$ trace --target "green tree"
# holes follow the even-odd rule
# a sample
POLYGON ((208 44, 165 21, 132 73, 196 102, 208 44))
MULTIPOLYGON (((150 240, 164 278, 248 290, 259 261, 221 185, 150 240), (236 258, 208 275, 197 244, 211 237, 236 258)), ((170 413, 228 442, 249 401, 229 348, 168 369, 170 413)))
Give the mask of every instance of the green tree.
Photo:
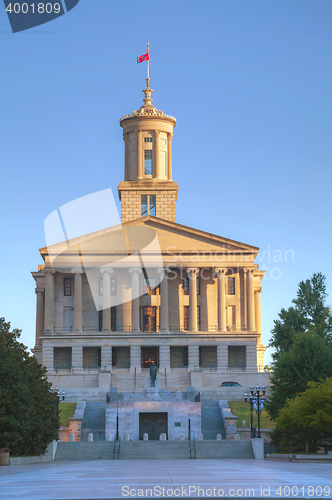
POLYGON ((272 435, 273 442, 283 448, 289 449, 290 445, 294 449, 303 450, 305 445, 305 451, 316 451, 317 447, 324 443, 331 442, 332 434, 332 378, 329 378, 324 381, 316 382, 309 382, 306 390, 291 400, 287 400, 286 406, 282 408, 276 421, 277 429, 272 435))
POLYGON ((291 302, 295 305, 287 309, 281 309, 279 315, 279 319, 275 320, 269 345, 275 349, 272 357, 276 362, 283 353, 289 352, 295 340, 302 334, 306 332, 310 332, 317 335, 323 339, 326 344, 332 345, 332 316, 330 308, 326 304, 327 295, 326 290, 325 277, 320 273, 315 273, 310 280, 301 281, 298 288, 297 297, 291 302))
POLYGON ((332 348, 319 336, 310 332, 306 332, 298 336, 294 341, 289 350, 282 353, 273 365, 273 370, 271 378, 270 398, 266 404, 266 408, 271 418, 275 420, 279 415, 280 410, 286 405, 287 399, 294 399, 297 394, 306 390, 310 381, 317 382, 321 379, 325 379, 332 376, 332 348))
POLYGON ((27 352, 26 346, 18 341, 21 331, 16 329, 10 332, 10 323, 6 322, 4 318, 0 318, 0 448, 5 447, 9 448, 12 456, 21 456, 38 455, 45 452, 48 444, 53 440, 58 440, 59 418, 59 412, 57 408, 57 396, 49 391, 50 386, 46 378, 46 369, 38 363, 36 359, 27 352))

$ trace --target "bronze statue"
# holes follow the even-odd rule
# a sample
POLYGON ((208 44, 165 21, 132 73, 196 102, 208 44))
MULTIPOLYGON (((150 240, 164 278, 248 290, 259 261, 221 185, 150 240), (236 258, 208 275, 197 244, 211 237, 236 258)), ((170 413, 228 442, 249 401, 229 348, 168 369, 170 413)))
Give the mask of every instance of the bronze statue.
POLYGON ((151 387, 155 387, 155 383, 157 375, 157 370, 156 365, 155 367, 153 360, 152 363, 150 367, 150 371, 151 387))

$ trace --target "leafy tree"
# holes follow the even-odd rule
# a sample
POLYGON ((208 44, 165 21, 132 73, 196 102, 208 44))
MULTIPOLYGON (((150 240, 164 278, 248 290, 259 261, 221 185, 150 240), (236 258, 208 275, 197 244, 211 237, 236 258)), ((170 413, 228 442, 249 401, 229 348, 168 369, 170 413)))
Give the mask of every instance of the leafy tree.
POLYGON ((57 396, 49 391, 51 385, 46 381, 46 368, 39 364, 36 359, 27 352, 26 346, 18 341, 21 331, 16 329, 10 332, 10 323, 6 323, 4 318, 0 318, 0 448, 5 447, 9 448, 12 456, 21 456, 38 455, 45 452, 48 444, 53 440, 58 440, 59 418, 59 412, 57 408, 57 396))
POLYGON ((281 309, 278 319, 274 321, 274 327, 271 333, 273 335, 268 346, 276 348, 272 356, 276 362, 283 353, 289 352, 294 342, 299 336, 305 332, 310 332, 317 335, 323 339, 326 344, 332 345, 332 316, 330 308, 325 303, 327 295, 326 290, 325 277, 320 273, 315 273, 310 280, 301 281, 298 288, 297 297, 291 302, 295 305, 287 309, 281 309))
POLYGON ((282 353, 274 364, 271 379, 271 394, 270 399, 266 404, 266 408, 271 418, 276 419, 279 415, 280 410, 286 405, 287 399, 294 399, 297 394, 306 390, 310 381, 317 382, 321 379, 325 379, 332 376, 332 348, 326 344, 322 338, 317 335, 310 332, 306 332, 298 336, 294 341, 288 352, 286 351, 282 353))
POLYGON ((307 453, 309 450, 316 451, 317 447, 332 440, 332 378, 329 378, 324 381, 316 382, 309 382, 306 390, 291 400, 288 400, 286 406, 280 410, 279 416, 276 422, 277 426, 277 430, 272 433, 272 438, 273 442, 283 448, 289 449, 291 447, 300 450, 304 448, 307 453))

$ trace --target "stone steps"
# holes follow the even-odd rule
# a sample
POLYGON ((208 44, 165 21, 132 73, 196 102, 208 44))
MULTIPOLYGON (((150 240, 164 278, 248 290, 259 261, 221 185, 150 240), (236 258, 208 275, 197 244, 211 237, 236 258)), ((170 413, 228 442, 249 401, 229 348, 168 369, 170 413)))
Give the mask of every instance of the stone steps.
MULTIPOLYGON (((120 444, 120 450, 119 459, 188 459, 190 458, 188 441, 122 441, 120 444)), ((97 460, 112 460, 113 456, 114 442, 101 442, 59 442, 55 459, 56 461, 97 460)), ((196 441, 196 459, 254 459, 254 457, 250 441, 196 441)), ((117 452, 114 459, 118 458, 117 452)))
POLYGON ((105 441, 105 428, 106 406, 106 402, 87 402, 85 410, 84 416, 81 427, 81 442, 88 441, 88 435, 90 432, 93 433, 93 441, 105 441))
POLYGON ((216 440, 217 433, 221 435, 224 440, 226 437, 223 420, 221 414, 218 402, 214 401, 202 401, 201 404, 201 427, 204 440, 216 440))

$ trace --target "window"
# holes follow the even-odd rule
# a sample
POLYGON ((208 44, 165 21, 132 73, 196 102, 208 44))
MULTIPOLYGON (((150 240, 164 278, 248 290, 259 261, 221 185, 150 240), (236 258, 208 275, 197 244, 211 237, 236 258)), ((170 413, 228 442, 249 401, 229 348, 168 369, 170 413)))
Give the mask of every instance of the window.
POLYGON ((112 366, 115 367, 116 367, 117 355, 116 357, 117 352, 116 351, 116 347, 112 347, 112 366))
POLYGON ((200 306, 198 304, 197 309, 197 326, 198 330, 200 330, 201 324, 200 306))
POLYGON ((189 306, 184 306, 184 330, 187 331, 189 330, 189 306))
POLYGON ((99 331, 102 331, 103 315, 103 310, 99 310, 98 321, 99 331))
POLYGON ((183 277, 183 285, 184 295, 188 295, 189 293, 189 277, 185 277, 184 279, 183 277))
POLYGON ((156 216, 156 195, 151 195, 149 196, 150 202, 149 211, 149 215, 154 216, 156 216))
POLYGON ((71 296, 72 294, 72 278, 64 278, 64 296, 71 296))
POLYGON ((152 143, 152 137, 145 137, 144 140, 145 143, 152 143))
POLYGON ((116 295, 116 278, 111 278, 111 295, 114 295, 112 296, 116 295))
POLYGON ((233 277, 229 277, 228 280, 228 294, 231 295, 235 295, 235 278, 233 277))
POLYGON ((197 282, 196 280, 197 288, 197 295, 200 295, 200 277, 197 277, 197 282))
POLYGON ((141 217, 148 216, 146 215, 156 216, 156 195, 142 195, 141 198, 141 217))
POLYGON ((144 150, 144 171, 145 175, 152 175, 152 150, 144 150))
POLYGON ((99 296, 102 296, 103 294, 103 278, 99 278, 99 296))
POLYGON ((116 306, 112 306, 111 309, 111 331, 116 331, 116 306))
POLYGON ((141 198, 141 217, 147 216, 148 214, 147 197, 147 195, 142 195, 141 198))

